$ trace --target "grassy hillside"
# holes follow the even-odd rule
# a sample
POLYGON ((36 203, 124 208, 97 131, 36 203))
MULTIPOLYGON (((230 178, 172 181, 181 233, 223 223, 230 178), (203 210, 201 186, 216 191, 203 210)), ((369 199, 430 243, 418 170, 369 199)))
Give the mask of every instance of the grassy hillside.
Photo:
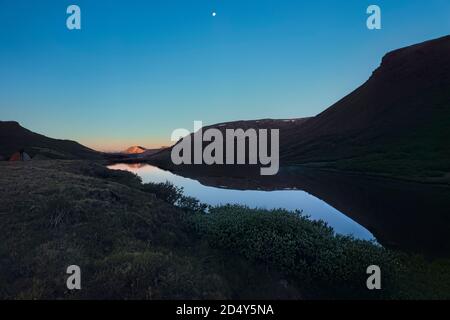
POLYGON ((54 159, 102 159, 102 154, 86 147, 74 141, 53 139, 33 132, 22 127, 19 123, 12 121, 0 121, 0 156, 1 156, 7 159, 14 153, 22 149, 32 157, 38 156, 41 159, 45 158, 54 159))
POLYGON ((280 210, 268 211, 232 206, 213 208, 206 215, 204 206, 194 199, 183 196, 180 190, 170 185, 142 184, 138 178, 130 173, 111 171, 98 164, 79 161, 38 161, 26 163, 0 163, 0 294, 0 298, 17 299, 52 299, 56 298, 121 299, 280 298, 293 299, 332 298, 450 298, 450 265, 448 261, 426 262, 419 257, 412 257, 388 251, 372 243, 334 235, 333 231, 323 223, 311 221, 300 214, 280 210), (365 286, 365 268, 371 264, 381 265, 383 272, 383 291, 369 292, 365 286), (66 267, 74 263, 82 268, 82 290, 73 292, 66 289, 66 267))
MULTIPOLYGON (((154 194, 143 192, 139 179, 131 174, 111 171, 99 165, 76 162, 45 161, 29 163, 0 164, 1 189, 0 210, 0 297, 25 299, 60 298, 129 298, 147 299, 170 298, 224 298, 245 293, 226 279, 227 274, 218 255, 212 249, 202 256, 197 253, 202 251, 201 244, 193 241, 184 222, 184 212, 172 205, 157 199, 154 194), (65 286, 66 268, 72 264, 80 265, 83 271, 83 291, 70 293, 65 286), (217 255, 214 261, 209 260, 217 255)), ((270 273, 260 269, 258 273, 270 288, 277 292, 277 283, 270 273)), ((232 271, 235 264, 243 263, 242 271, 254 269, 237 259, 223 264, 232 271)), ((242 282, 260 289, 265 292, 258 283, 255 275, 242 282)), ((290 293, 285 290, 279 294, 284 297, 290 293)))

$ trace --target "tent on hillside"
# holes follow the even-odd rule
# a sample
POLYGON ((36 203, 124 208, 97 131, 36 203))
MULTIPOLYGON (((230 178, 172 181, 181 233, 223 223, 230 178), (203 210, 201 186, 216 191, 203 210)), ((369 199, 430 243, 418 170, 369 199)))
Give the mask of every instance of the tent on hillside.
POLYGON ((11 156, 9 161, 30 161, 31 159, 31 158, 24 150, 20 150, 20 151, 15 153, 11 156))

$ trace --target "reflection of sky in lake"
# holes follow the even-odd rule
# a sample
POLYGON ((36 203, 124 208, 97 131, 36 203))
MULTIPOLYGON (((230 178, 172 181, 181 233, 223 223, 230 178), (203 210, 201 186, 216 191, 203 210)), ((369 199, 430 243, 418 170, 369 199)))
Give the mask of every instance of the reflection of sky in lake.
POLYGON ((358 238, 369 240, 374 239, 373 235, 366 229, 325 202, 301 190, 282 190, 278 191, 240 190, 225 189, 207 186, 201 184, 195 180, 179 176, 151 165, 133 164, 117 164, 108 167, 112 169, 125 170, 138 174, 142 178, 143 182, 154 182, 156 183, 168 181, 179 187, 183 187, 185 195, 194 197, 205 203, 212 205, 217 205, 230 203, 246 205, 250 207, 256 207, 269 209, 276 208, 282 208, 290 210, 302 210, 304 214, 311 216, 312 219, 326 221, 337 233, 348 235, 352 235, 358 238))

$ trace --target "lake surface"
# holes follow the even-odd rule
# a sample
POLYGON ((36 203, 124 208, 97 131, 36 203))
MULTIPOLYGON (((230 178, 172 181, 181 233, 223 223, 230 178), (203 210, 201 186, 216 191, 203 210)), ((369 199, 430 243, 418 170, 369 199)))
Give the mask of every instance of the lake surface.
POLYGON ((209 186, 201 183, 196 179, 184 177, 148 164, 116 164, 109 166, 110 169, 130 171, 140 176, 144 182, 152 182, 159 183, 168 181, 179 187, 183 187, 185 195, 192 196, 209 205, 234 204, 239 204, 248 206, 268 209, 281 208, 292 210, 302 210, 304 214, 309 215, 311 219, 326 221, 338 233, 346 235, 352 235, 357 238, 367 240, 375 240, 375 237, 365 228, 324 201, 303 190, 290 190, 292 189, 264 191, 266 190, 244 190, 232 189, 224 180, 224 185, 220 185, 220 179, 216 184, 218 186, 209 186))
POLYGON ((290 210, 301 210, 313 219, 326 221, 338 234, 351 235, 360 239, 375 240, 384 247, 398 250, 417 253, 430 257, 450 257, 450 186, 412 182, 369 176, 327 171, 302 167, 281 167, 277 176, 261 176, 246 169, 242 170, 233 168, 228 171, 222 168, 215 170, 201 167, 196 170, 189 168, 180 168, 172 172, 146 164, 115 164, 109 168, 130 171, 139 175, 144 182, 163 182, 168 181, 179 187, 183 187, 186 195, 195 197, 207 204, 216 205, 230 203, 263 208, 284 208, 290 210))

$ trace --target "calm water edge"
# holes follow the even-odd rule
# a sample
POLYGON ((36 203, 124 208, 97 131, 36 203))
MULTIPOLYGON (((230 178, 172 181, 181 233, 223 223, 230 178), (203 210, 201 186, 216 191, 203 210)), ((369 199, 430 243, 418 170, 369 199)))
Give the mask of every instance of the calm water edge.
POLYGON ((357 238, 367 240, 376 240, 371 232, 325 202, 302 190, 282 190, 272 191, 250 190, 235 190, 230 188, 206 186, 202 184, 197 180, 184 177, 148 164, 115 164, 108 167, 114 170, 125 170, 136 174, 140 176, 144 183, 150 182, 159 183, 168 181, 179 187, 183 187, 185 195, 194 197, 205 203, 210 205, 233 204, 239 204, 253 207, 269 209, 280 208, 291 210, 302 210, 304 214, 308 215, 315 220, 322 220, 328 223, 337 233, 345 235, 351 235, 357 238))

